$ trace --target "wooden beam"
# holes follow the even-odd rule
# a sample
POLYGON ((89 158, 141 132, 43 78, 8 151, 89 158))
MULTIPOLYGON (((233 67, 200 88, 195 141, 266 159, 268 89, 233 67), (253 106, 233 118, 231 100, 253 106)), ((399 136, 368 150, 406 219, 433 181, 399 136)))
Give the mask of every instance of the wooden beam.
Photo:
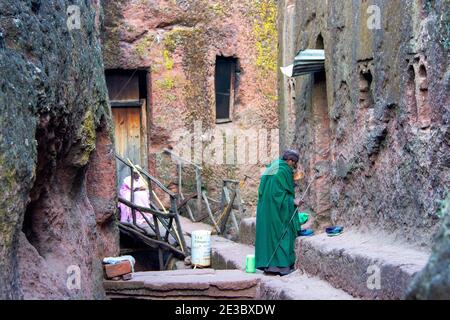
POLYGON ((175 216, 175 214, 173 213, 167 212, 169 213, 164 213, 160 211, 149 208, 139 206, 135 204, 120 197, 118 197, 118 201, 134 209, 142 212, 149 213, 153 215, 156 215, 163 218, 171 218, 175 216))
POLYGON ((156 248, 163 247, 170 251, 174 252, 177 256, 184 258, 186 257, 185 253, 173 247, 169 244, 162 241, 159 241, 151 238, 143 234, 143 233, 136 229, 131 226, 123 224, 124 223, 119 223, 119 228, 123 231, 127 232, 139 238, 145 243, 152 247, 152 248, 156 248))
POLYGON ((230 200, 226 208, 226 210, 224 214, 224 216, 220 222, 220 228, 222 232, 222 234, 224 233, 226 229, 226 225, 229 218, 230 214, 232 210, 233 204, 236 197, 236 189, 235 189, 232 194, 230 198, 230 200))
MULTIPOLYGON (((144 170, 140 169, 141 168, 136 168, 140 173, 149 179, 153 182, 162 190, 170 196, 172 197, 176 197, 176 194, 171 191, 164 186, 161 182, 144 170)), ((116 153, 116 158, 120 161, 126 165, 131 168, 130 164, 117 154, 116 153)))
POLYGON ((189 201, 197 197, 198 196, 195 192, 195 194, 189 195, 189 196, 185 198, 183 197, 182 201, 177 205, 178 210, 179 210, 189 202, 187 201, 189 201))
POLYGON ((204 191, 203 190, 202 195, 204 200, 206 204, 208 214, 214 225, 214 226, 219 234, 221 233, 221 231, 215 220, 212 212, 210 208, 208 200, 206 196, 206 192, 204 191))
POLYGON ((136 107, 141 107, 144 101, 145 100, 112 100, 114 101, 110 101, 110 103, 111 107, 115 108, 115 107, 119 108, 136 107))
POLYGON ((181 247, 182 251, 186 253, 188 252, 188 247, 187 249, 186 243, 182 229, 181 224, 179 220, 179 216, 177 206, 177 201, 175 198, 171 198, 171 208, 173 211, 175 215, 175 230, 177 230, 178 239, 180 242, 181 247))

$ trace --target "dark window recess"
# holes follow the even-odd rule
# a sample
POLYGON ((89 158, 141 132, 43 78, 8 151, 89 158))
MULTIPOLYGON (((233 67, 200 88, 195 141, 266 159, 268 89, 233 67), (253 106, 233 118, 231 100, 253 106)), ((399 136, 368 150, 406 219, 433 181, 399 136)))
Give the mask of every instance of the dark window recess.
MULTIPOLYGON (((130 107, 137 107, 141 105, 140 100, 147 99, 147 70, 132 70, 110 69, 105 71, 106 81, 109 94, 109 98, 113 107, 116 107, 116 103, 123 104, 129 104, 130 107)), ((120 107, 124 107, 121 104, 120 107)))
POLYGON ((216 120, 223 121, 230 121, 231 117, 230 115, 234 100, 234 94, 236 78, 236 73, 237 59, 233 58, 217 57, 216 61, 215 78, 216 107, 216 120))

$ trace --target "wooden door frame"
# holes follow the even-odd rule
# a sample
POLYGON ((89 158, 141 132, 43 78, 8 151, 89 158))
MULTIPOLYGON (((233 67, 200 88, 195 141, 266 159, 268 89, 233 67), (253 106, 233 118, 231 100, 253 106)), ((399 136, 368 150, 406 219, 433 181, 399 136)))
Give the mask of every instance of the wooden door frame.
POLYGON ((144 170, 149 171, 148 163, 149 158, 148 153, 149 148, 148 143, 148 134, 149 136, 148 127, 148 116, 147 99, 141 99, 139 100, 120 100, 110 101, 111 108, 140 108, 140 157, 141 165, 144 170))
POLYGON ((147 99, 141 99, 141 110, 140 112, 141 130, 140 140, 141 144, 141 163, 144 169, 149 172, 149 157, 148 152, 149 148, 148 143, 148 116, 147 99))

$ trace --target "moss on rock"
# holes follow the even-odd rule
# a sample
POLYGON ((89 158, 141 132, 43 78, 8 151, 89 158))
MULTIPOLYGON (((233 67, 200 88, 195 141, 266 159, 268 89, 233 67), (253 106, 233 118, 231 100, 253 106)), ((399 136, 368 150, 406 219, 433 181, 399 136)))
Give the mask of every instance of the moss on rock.
POLYGON ((86 165, 88 163, 91 152, 95 149, 96 135, 96 127, 92 110, 88 110, 85 115, 81 123, 80 129, 78 134, 78 138, 80 142, 80 152, 78 156, 74 160, 74 164, 81 167, 86 165))
POLYGON ((277 64, 277 42, 278 38, 277 23, 277 5, 275 0, 251 0, 250 3, 251 16, 253 20, 253 32, 255 39, 256 53, 257 51, 256 64, 260 69, 264 77, 269 73, 276 72, 277 64))

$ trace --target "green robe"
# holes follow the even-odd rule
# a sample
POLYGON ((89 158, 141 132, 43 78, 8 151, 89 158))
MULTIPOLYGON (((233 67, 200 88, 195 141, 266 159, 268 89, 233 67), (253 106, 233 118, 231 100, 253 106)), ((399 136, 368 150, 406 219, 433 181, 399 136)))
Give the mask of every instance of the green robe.
POLYGON ((295 194, 293 176, 293 170, 284 160, 278 159, 273 162, 266 170, 261 178, 260 185, 258 191, 258 200, 256 222, 256 233, 255 250, 256 268, 275 267, 289 267, 295 263, 295 239, 300 228, 298 219, 294 218, 291 223, 279 247, 270 264, 271 265, 267 265, 281 238, 295 210, 294 200, 295 194))

